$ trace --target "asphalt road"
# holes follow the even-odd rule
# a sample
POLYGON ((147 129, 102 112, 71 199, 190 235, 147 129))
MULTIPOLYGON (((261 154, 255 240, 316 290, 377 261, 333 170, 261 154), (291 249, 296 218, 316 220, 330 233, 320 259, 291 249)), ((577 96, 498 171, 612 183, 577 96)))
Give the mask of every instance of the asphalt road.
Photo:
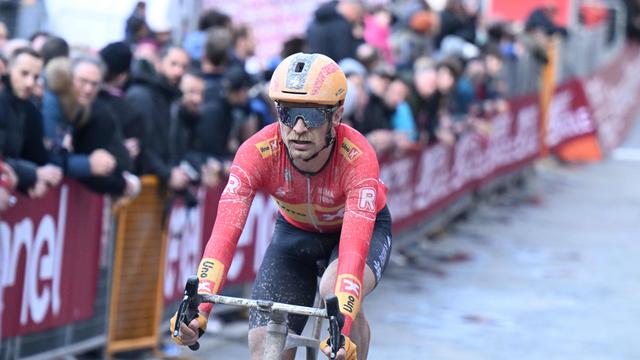
MULTIPOLYGON (((566 359, 595 360, 640 359, 640 199, 640 128, 636 128, 629 140, 607 160, 596 165, 568 166, 546 161, 540 163, 525 189, 510 192, 479 205, 466 219, 457 222, 436 237, 419 239, 421 247, 411 254, 414 260, 408 262, 396 252, 393 263, 379 286, 364 303, 373 334, 369 359, 497 360, 504 359, 535 360, 566 359)), ((191 358, 210 359, 248 359, 246 343, 246 322, 236 322, 212 330, 202 341, 202 350, 196 353, 182 352, 191 358)))

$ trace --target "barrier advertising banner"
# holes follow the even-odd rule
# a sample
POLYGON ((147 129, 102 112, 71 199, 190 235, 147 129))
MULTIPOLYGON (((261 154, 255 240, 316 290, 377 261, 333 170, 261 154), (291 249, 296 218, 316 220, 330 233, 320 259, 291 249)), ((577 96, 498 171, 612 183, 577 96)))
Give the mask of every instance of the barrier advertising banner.
POLYGON ((596 134, 597 130, 597 125, 594 118, 592 110, 587 100, 581 81, 577 79, 573 79, 563 83, 556 88, 552 98, 549 113, 549 122, 546 137, 546 143, 549 148, 553 149, 566 142, 583 136, 596 134))
POLYGON ((609 153, 622 142, 640 111, 640 102, 637 98, 640 93, 640 77, 636 75, 640 66, 640 48, 636 45, 628 45, 618 58, 598 71, 592 76, 583 81, 587 98, 594 112, 594 116, 597 123, 599 140, 604 153, 609 153))
POLYGON ((96 292, 101 233, 103 204, 102 197, 93 193, 74 181, 64 181, 62 185, 51 191, 42 199, 34 200, 18 195, 18 203, 12 210, 2 214, 0 225, 0 283, 3 296, 0 303, 1 338, 36 332, 89 318, 93 315, 96 292))
POLYGON ((426 148, 415 154, 410 154, 386 161, 381 164, 381 177, 389 189, 387 200, 393 219, 394 232, 417 224, 438 210, 451 203, 465 192, 471 190, 499 174, 516 169, 534 160, 540 152, 540 109, 537 95, 510 100, 510 111, 496 116, 490 119, 491 128, 488 134, 469 132, 461 136, 455 145, 450 147, 440 144, 426 148))

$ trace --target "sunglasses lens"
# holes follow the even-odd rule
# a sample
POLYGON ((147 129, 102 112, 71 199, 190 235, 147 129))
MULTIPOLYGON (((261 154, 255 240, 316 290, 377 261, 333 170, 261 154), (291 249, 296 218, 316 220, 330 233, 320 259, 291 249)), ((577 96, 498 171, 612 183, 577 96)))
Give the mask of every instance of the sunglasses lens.
POLYGON ((277 108, 279 119, 285 125, 289 127, 294 127, 298 119, 302 119, 305 125, 309 129, 316 128, 321 126, 329 119, 332 112, 330 109, 316 108, 301 108, 289 107, 278 105, 277 108))

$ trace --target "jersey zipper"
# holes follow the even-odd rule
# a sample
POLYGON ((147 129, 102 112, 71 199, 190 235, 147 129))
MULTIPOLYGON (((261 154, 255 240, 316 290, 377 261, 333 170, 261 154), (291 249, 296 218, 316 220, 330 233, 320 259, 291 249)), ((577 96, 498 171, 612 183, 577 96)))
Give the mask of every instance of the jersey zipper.
POLYGON ((318 232, 322 232, 314 216, 313 215, 312 207, 311 190, 310 175, 306 175, 307 185, 307 199, 308 197, 307 205, 307 214, 311 222, 314 227, 318 232))

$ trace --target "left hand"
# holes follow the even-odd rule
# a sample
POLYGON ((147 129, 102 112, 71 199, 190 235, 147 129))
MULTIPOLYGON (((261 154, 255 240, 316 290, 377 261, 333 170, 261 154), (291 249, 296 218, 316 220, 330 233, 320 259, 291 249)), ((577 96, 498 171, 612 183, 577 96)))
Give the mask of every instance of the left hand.
MULTIPOLYGON (((357 360, 357 347, 355 343, 353 343, 349 337, 345 335, 342 335, 344 342, 343 346, 339 350, 335 359, 338 360, 357 360)), ((329 337, 320 343, 320 349, 329 359, 331 354, 331 346, 328 345, 329 337)))

